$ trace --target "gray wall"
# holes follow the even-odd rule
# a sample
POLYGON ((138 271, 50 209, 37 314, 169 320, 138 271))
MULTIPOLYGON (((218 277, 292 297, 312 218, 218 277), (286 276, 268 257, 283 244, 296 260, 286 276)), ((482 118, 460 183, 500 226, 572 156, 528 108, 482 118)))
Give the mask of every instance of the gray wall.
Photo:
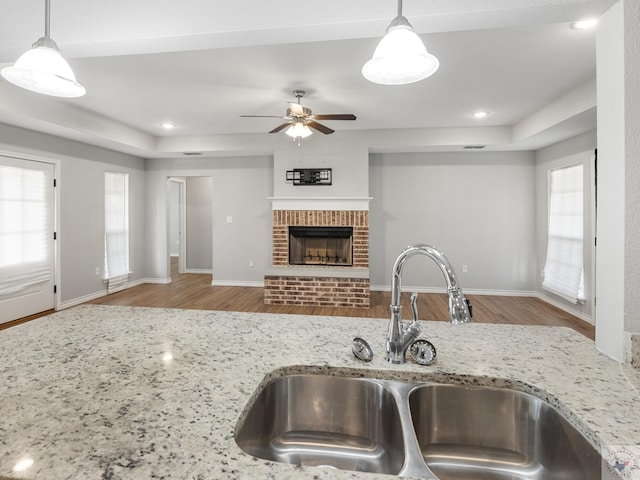
POLYGON ((271 248, 272 216, 271 203, 266 198, 273 196, 273 157, 268 157, 216 159, 216 169, 212 175, 214 184, 213 195, 214 214, 213 221, 213 264, 215 284, 252 285, 263 282, 265 271, 272 266, 271 248), (233 223, 226 223, 226 217, 232 217, 233 223))
POLYGON ((274 153, 274 176, 273 180, 275 197, 367 197, 369 189, 368 172, 368 163, 369 159, 368 146, 364 143, 361 135, 348 135, 343 132, 337 132, 332 135, 313 135, 304 140, 304 144, 298 148, 294 142, 279 142, 274 153), (331 168, 333 181, 331 186, 294 186, 292 181, 286 181, 286 171, 296 168, 331 168))
MULTIPOLYGON (((393 262, 398 253, 408 244, 425 243, 437 247, 447 255, 466 291, 500 291, 506 293, 529 293, 535 290, 536 249, 535 244, 535 159, 533 152, 462 152, 458 153, 431 153, 375 154, 370 157, 370 194, 373 198, 370 207, 370 269, 372 286, 389 286, 393 262), (468 273, 463 273, 462 265, 467 265, 468 273)), ((405 267, 403 284, 406 288, 415 287, 428 291, 445 289, 441 272, 427 258, 413 261, 405 267)))
POLYGON ((592 157, 596 144, 596 132, 591 132, 551 146, 536 152, 536 202, 537 206, 536 221, 537 253, 537 262, 536 289, 542 296, 564 308, 570 308, 574 311, 582 314, 583 319, 592 321, 594 294, 594 282, 593 221, 593 180, 592 157), (542 289, 542 279, 541 272, 544 267, 546 256, 548 232, 548 170, 574 164, 582 164, 584 179, 584 229, 585 303, 575 305, 548 291, 542 289))
POLYGON ((263 281, 265 270, 271 266, 271 206, 267 198, 273 195, 273 158, 267 155, 255 157, 148 159, 146 163, 147 175, 147 207, 146 232, 149 239, 146 252, 146 265, 147 277, 154 281, 165 281, 169 276, 168 220, 169 196, 168 177, 212 177, 213 233, 213 244, 212 263, 214 283, 255 284, 263 281), (232 217, 233 223, 226 223, 227 216, 232 217), (248 266, 252 260, 254 267, 248 266))
POLYGON ((213 217, 213 183, 211 177, 186 177, 186 266, 188 271, 201 271, 211 272, 213 263, 212 256, 213 237, 212 233, 213 217))
POLYGON ((110 171, 128 173, 130 193, 130 267, 133 272, 129 280, 133 282, 145 278, 144 257, 145 178, 144 163, 142 159, 71 141, 18 128, 0 124, 0 149, 12 152, 19 157, 20 153, 58 160, 60 168, 57 173, 60 202, 56 207, 59 224, 58 237, 60 252, 58 264, 60 271, 59 289, 61 302, 75 302, 94 297, 107 292, 102 278, 104 262, 104 171, 110 171), (95 267, 100 268, 100 276, 95 275, 95 267))

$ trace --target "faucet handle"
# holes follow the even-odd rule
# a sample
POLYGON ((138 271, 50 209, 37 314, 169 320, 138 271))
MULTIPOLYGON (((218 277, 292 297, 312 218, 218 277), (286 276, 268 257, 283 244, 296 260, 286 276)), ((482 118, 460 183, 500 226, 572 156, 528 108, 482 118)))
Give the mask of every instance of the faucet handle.
POLYGON ((417 322, 418 320, 417 300, 418 296, 418 292, 413 292, 410 298, 412 312, 413 318, 413 322, 417 322))
POLYGON ((465 297, 464 299, 468 309, 469 313, 469 317, 472 318, 473 316, 472 305, 469 299, 465 297))

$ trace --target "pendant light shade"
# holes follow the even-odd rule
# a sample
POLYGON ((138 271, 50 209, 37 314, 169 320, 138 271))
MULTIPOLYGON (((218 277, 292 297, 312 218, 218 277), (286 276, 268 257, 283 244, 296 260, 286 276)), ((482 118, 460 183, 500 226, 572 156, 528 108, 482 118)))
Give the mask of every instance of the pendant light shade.
POLYGON ((389 26, 385 35, 379 43, 372 57, 362 68, 362 74, 368 80, 375 83, 387 85, 397 85, 413 83, 428 77, 435 73, 439 67, 439 62, 437 58, 427 52, 426 48, 406 18, 402 14, 402 0, 398 1, 398 13, 389 26))
POLYGON ((64 97, 80 97, 86 93, 85 88, 77 82, 74 74, 55 42, 49 37, 49 0, 45 1, 45 36, 37 40, 31 49, 20 56, 13 66, 2 69, 0 73, 6 80, 18 86, 37 93, 53 96, 64 97))

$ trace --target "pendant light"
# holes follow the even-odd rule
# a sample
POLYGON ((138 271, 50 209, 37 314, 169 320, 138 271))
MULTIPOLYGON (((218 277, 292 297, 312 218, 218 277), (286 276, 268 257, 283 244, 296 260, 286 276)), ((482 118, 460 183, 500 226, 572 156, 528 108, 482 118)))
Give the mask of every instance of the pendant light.
POLYGON ((13 66, 2 69, 0 73, 6 80, 18 86, 31 91, 47 95, 62 97, 80 97, 86 93, 85 88, 77 82, 74 74, 55 42, 50 38, 50 0, 45 0, 45 35, 37 40, 29 51, 20 56, 13 66))
POLYGON ((438 59, 427 51, 421 40, 415 32, 407 19, 402 14, 402 0, 398 0, 398 13, 389 26, 385 35, 379 43, 372 57, 362 68, 362 74, 368 80, 374 83, 389 85, 397 85, 413 83, 428 77, 437 71, 439 64, 438 59))

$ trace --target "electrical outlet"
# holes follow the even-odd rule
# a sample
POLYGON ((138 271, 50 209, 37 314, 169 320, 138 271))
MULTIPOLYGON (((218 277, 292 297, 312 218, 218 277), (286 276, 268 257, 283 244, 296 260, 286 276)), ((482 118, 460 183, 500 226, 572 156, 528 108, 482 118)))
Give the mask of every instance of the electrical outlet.
POLYGON ((98 276, 100 275, 100 269, 101 268, 97 267, 95 269, 95 275, 98 276))
POLYGON ((468 272, 468 268, 467 265, 462 265, 462 271, 463 273, 467 273, 468 272))
POLYGON ((231 216, 227 216, 226 219, 226 223, 230 223, 229 224, 233 223, 233 217, 231 216))
POLYGON ((249 260, 249 266, 250 268, 254 268, 255 266, 254 260, 249 260))

